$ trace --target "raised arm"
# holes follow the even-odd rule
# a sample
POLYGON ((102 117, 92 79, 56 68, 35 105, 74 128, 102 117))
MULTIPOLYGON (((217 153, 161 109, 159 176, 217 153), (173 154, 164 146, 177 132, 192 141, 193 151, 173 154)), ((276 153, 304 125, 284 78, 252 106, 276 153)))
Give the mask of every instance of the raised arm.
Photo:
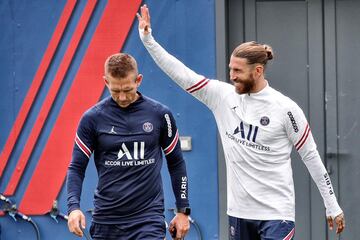
POLYGON ((232 85, 216 80, 211 80, 195 72, 169 53, 161 46, 156 42, 152 35, 149 10, 146 5, 143 5, 140 10, 141 14, 137 14, 139 22, 139 32, 141 40, 155 62, 168 76, 187 92, 195 97, 206 105, 213 111, 219 104, 226 93, 234 91, 232 85))

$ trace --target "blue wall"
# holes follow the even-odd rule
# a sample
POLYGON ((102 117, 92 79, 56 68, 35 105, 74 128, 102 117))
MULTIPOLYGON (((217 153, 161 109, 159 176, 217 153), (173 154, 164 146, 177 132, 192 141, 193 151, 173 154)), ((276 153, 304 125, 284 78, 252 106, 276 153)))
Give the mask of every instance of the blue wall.
MULTIPOLYGON (((184 152, 189 175, 189 191, 193 217, 198 223, 202 231, 203 239, 218 239, 217 142, 215 122, 209 110, 199 102, 183 91, 166 76, 154 63, 140 42, 137 31, 137 21, 135 20, 122 51, 129 53, 138 60, 139 70, 145 76, 139 91, 169 106, 174 113, 181 136, 191 136, 193 148, 191 152, 184 152)), ((20 108, 30 86, 65 5, 67 1, 16 0, 0 1, 0 97, 0 150, 2 151, 20 108)), ((154 36, 166 49, 196 71, 210 78, 215 78, 215 0, 178 0, 156 1, 144 1, 150 8, 154 36)), ((100 0, 98 3, 59 92, 16 191, 10 198, 15 202, 20 202, 27 187, 45 143, 51 131, 68 90, 107 2, 100 0)), ((85 0, 78 1, 65 33, 26 121, 0 181, 0 192, 3 192, 14 171, 20 155, 55 75, 86 2, 85 0)), ((78 239, 68 232, 66 222, 61 220, 57 223, 47 215, 31 216, 37 222, 43 239, 78 239)), ((36 239, 31 225, 21 220, 14 222, 8 215, 0 217, 1 239, 36 239)), ((92 197, 97 177, 93 164, 89 164, 82 199, 82 210, 92 209, 92 197)), ((166 167, 164 163, 163 176, 166 199, 166 209, 174 207, 174 199, 166 167)), ((66 212, 66 191, 64 186, 58 195, 59 209, 66 212)), ((187 239, 197 239, 193 227, 187 239)), ((171 221, 172 213, 166 210, 167 221, 171 221)), ((87 218, 89 227, 90 217, 88 213, 87 218)), ((108 94, 105 90, 103 96, 108 94)))

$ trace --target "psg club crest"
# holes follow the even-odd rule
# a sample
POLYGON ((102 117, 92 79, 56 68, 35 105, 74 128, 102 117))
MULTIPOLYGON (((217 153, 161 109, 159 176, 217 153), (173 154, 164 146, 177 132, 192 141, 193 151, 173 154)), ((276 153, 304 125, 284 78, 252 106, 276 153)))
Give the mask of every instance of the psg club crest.
POLYGON ((267 116, 263 116, 260 120, 260 124, 264 126, 267 126, 269 124, 270 120, 267 116))
POLYGON ((153 126, 152 123, 148 122, 145 122, 143 125, 143 130, 146 132, 151 132, 153 130, 153 126))

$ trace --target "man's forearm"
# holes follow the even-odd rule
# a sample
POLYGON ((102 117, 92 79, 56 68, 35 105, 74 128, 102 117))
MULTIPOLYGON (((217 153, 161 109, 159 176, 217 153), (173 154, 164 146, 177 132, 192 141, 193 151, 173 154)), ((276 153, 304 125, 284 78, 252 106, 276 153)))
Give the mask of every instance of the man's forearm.
POLYGON ((175 161, 171 161, 170 165, 168 160, 168 167, 171 179, 173 191, 175 196, 176 202, 176 207, 179 208, 187 207, 189 206, 188 193, 188 180, 185 163, 183 159, 175 161))
POLYGON ((326 215, 334 217, 342 213, 342 211, 337 201, 330 178, 323 163, 322 162, 318 152, 314 150, 313 152, 309 153, 305 159, 303 159, 306 166, 318 188, 323 199, 326 209, 326 215))
POLYGON ((80 209, 80 199, 82 188, 83 178, 84 180, 84 175, 80 173, 82 172, 82 171, 74 169, 70 166, 68 171, 66 184, 67 182, 67 200, 68 214, 72 211, 76 209, 80 209))

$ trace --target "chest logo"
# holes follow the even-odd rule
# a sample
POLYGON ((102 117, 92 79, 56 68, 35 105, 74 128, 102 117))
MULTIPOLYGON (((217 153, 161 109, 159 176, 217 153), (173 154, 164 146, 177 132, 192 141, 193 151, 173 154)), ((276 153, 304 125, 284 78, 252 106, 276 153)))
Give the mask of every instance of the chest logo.
POLYGON ((145 132, 149 132, 153 131, 153 124, 149 122, 145 122, 143 125, 143 129, 145 132))
POLYGON ((231 108, 235 113, 236 109, 237 108, 240 106, 235 106, 231 108))
POLYGON ((254 126, 251 124, 249 124, 247 128, 243 122, 240 122, 240 126, 239 126, 234 130, 233 135, 235 135, 239 133, 241 134, 241 138, 244 139, 246 139, 255 143, 258 131, 259 126, 254 126))
POLYGON ((111 134, 116 134, 118 133, 114 130, 114 126, 112 126, 111 130, 108 132, 111 134))
POLYGON ((121 148, 118 153, 118 157, 117 160, 119 160, 123 158, 123 156, 126 156, 127 160, 140 159, 144 159, 145 151, 145 142, 133 142, 133 150, 131 155, 131 153, 125 144, 126 143, 122 143, 121 148))
POLYGON ((155 162, 155 158, 145 159, 145 142, 135 142, 137 141, 133 142, 122 143, 118 153, 117 154, 117 159, 109 160, 105 160, 105 166, 114 167, 129 167, 144 166, 152 164, 156 163, 155 162))
POLYGON ((270 119, 266 116, 262 116, 264 117, 261 117, 260 122, 261 125, 266 126, 270 123, 270 119))

